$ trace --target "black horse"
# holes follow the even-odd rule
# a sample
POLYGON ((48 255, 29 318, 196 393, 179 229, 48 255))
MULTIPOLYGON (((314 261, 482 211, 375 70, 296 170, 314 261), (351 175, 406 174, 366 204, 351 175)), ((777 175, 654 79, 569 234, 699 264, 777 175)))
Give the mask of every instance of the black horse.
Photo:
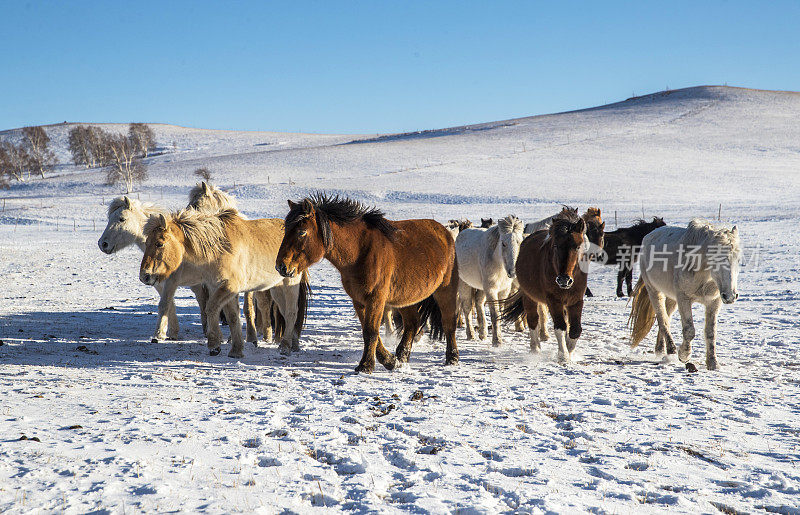
POLYGON ((617 279, 617 289, 616 293, 618 297, 623 297, 622 283, 624 278, 627 288, 627 295, 630 296, 632 291, 632 275, 633 265, 637 261, 643 239, 645 235, 658 228, 666 225, 662 217, 654 217, 651 223, 640 219, 633 226, 609 232, 605 232, 603 249, 607 257, 604 263, 606 265, 618 265, 619 269, 617 279))

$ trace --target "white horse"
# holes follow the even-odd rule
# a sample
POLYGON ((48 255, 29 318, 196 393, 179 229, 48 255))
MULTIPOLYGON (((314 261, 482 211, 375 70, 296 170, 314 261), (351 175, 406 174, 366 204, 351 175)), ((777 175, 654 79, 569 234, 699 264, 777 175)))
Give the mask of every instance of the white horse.
MULTIPOLYGON (((497 224, 488 229, 467 229, 460 232, 456 241, 456 250, 459 272, 459 300, 467 329, 467 339, 474 339, 474 333, 469 315, 473 305, 471 288, 483 291, 489 302, 494 345, 502 344, 502 336, 497 301, 508 297, 514 285, 516 260, 523 237, 524 224, 515 216, 511 215, 499 220, 497 224)), ((486 336, 487 328, 482 306, 478 306, 478 329, 481 340, 486 336)))
MULTIPOLYGON (((124 196, 113 199, 108 208, 108 223, 98 242, 100 249, 107 254, 112 254, 132 245, 136 245, 143 253, 145 246, 146 238, 144 234, 144 227, 150 217, 167 213, 167 210, 149 202, 144 202, 124 196)), ((208 298, 207 291, 202 288, 202 276, 191 266, 181 267, 179 272, 168 281, 154 285, 160 296, 158 307, 158 320, 155 332, 151 341, 154 343, 168 339, 174 340, 178 338, 179 326, 174 303, 174 295, 178 286, 187 286, 191 288, 200 306, 201 320, 204 334, 207 330, 205 311, 205 305, 208 298)))
POLYGON ((577 215, 577 208, 570 208, 567 206, 563 206, 560 212, 548 217, 535 222, 531 222, 526 224, 524 228, 524 233, 526 236, 534 233, 541 230, 548 230, 552 224, 553 219, 564 211, 567 210, 572 211, 577 215))
POLYGON ((677 307, 681 316, 683 341, 678 353, 679 360, 686 362, 691 355, 691 342, 695 335, 695 330, 692 317, 692 303, 702 303, 705 307, 705 321, 706 365, 710 371, 718 368, 715 344, 717 314, 722 303, 731 304, 738 299, 738 277, 741 252, 737 226, 731 229, 716 227, 707 222, 695 219, 690 222, 687 228, 666 226, 656 229, 643 238, 640 262, 640 278, 634 291, 630 319, 632 327, 632 347, 638 345, 645 337, 657 318, 659 330, 656 346, 656 353, 663 354, 665 344, 667 354, 675 354, 675 345, 669 329, 669 318, 677 307))

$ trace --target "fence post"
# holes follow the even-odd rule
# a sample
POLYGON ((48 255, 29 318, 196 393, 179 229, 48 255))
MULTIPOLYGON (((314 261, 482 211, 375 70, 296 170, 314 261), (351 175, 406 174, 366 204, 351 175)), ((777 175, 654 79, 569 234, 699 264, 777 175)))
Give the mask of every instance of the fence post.
POLYGON ((76 221, 73 217, 73 232, 76 232, 76 221))
POLYGON ((615 226, 615 230, 618 229, 617 212, 615 209, 614 214, 615 226))
POLYGON ((718 217, 718 221, 722 220, 721 219, 721 203, 719 204, 718 217))

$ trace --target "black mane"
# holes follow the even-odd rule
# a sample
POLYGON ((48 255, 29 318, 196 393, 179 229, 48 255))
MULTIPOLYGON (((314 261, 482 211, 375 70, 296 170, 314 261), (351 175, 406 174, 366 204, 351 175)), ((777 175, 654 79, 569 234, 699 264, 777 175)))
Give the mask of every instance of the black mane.
POLYGON ((299 202, 286 216, 285 223, 287 232, 295 224, 309 214, 306 203, 310 203, 316 214, 318 224, 322 230, 323 244, 327 247, 330 242, 330 230, 329 221, 340 225, 344 225, 359 220, 363 221, 367 226, 378 230, 391 240, 398 229, 394 224, 385 218, 384 212, 375 207, 366 206, 359 201, 338 195, 330 196, 323 193, 315 193, 299 202))

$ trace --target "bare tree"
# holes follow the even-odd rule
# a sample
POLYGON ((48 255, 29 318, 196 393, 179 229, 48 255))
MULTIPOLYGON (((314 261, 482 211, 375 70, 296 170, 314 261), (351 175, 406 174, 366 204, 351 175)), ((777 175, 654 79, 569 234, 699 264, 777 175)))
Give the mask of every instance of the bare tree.
POLYGON ((142 183, 147 177, 147 168, 138 155, 135 143, 131 138, 124 135, 104 133, 103 144, 106 155, 110 162, 107 167, 107 184, 123 183, 127 193, 132 193, 134 183, 142 183))
POLYGON ((195 176, 197 176, 203 180, 208 182, 212 179, 212 175, 210 170, 206 167, 202 167, 197 169, 193 172, 195 176))
POLYGON ((7 140, 0 143, 0 155, 2 155, 2 160, 0 160, 0 164, 3 168, 2 174, 8 176, 12 177, 18 181, 24 181, 26 177, 30 177, 32 162, 29 154, 26 148, 21 145, 15 145, 7 140))
POLYGON ((111 134, 98 127, 89 126, 87 132, 87 140, 92 158, 92 166, 106 166, 112 163, 113 158, 108 149, 108 139, 111 134))
POLYGON ((10 186, 8 178, 10 174, 8 170, 9 168, 9 160, 8 156, 7 151, 4 145, 0 145, 0 189, 6 189, 10 186))
POLYGON ((72 155, 74 164, 79 165, 83 165, 88 168, 94 165, 94 161, 89 143, 89 128, 83 125, 79 125, 70 129, 68 137, 68 148, 72 155))
POLYGON ((154 131, 146 124, 142 123, 131 123, 129 126, 128 136, 134 144, 137 152, 142 157, 147 157, 156 144, 154 131))
POLYGON ((46 171, 53 168, 58 161, 54 152, 49 148, 50 138, 43 127, 39 126, 29 126, 22 129, 23 137, 22 145, 24 146, 28 154, 32 168, 38 171, 43 179, 46 171))

